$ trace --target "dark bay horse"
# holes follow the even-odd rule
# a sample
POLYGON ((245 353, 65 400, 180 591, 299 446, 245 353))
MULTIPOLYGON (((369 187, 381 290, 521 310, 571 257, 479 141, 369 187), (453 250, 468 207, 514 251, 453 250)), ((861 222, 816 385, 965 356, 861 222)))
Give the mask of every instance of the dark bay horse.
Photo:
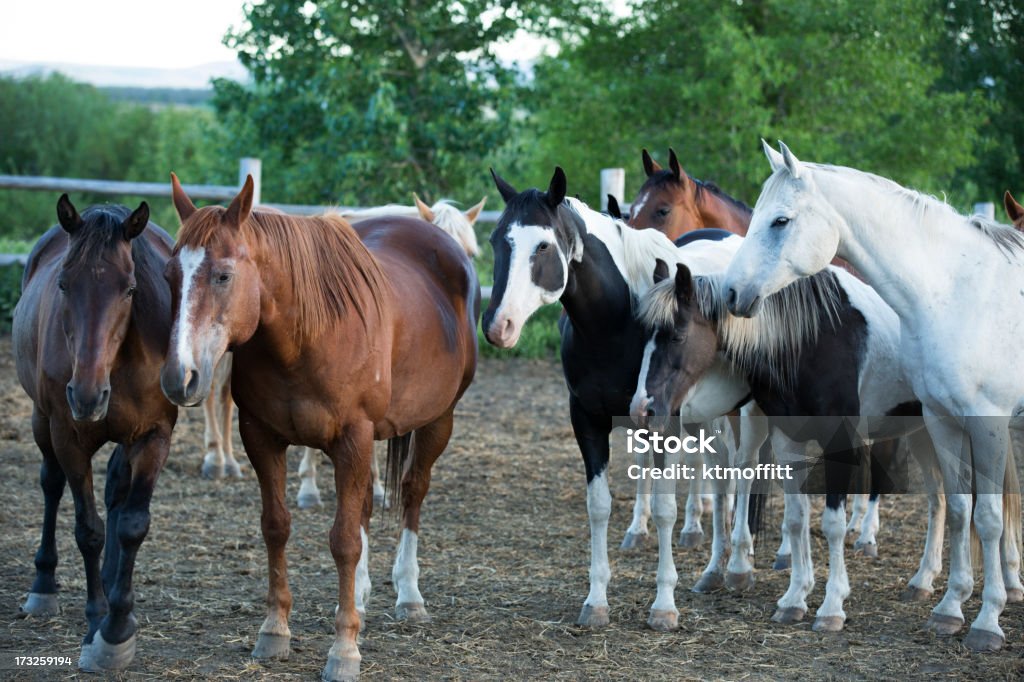
POLYGON ((329 543, 339 574, 334 639, 323 674, 325 680, 356 679, 361 658, 356 639, 369 590, 367 529, 371 505, 370 466, 374 439, 389 441, 388 469, 403 508, 403 530, 393 572, 399 617, 417 621, 428 618, 418 587, 417 540, 420 507, 429 485, 431 466, 446 446, 452 432, 454 408, 475 375, 480 290, 472 263, 461 246, 439 229, 419 219, 389 217, 361 222, 357 231, 339 216, 296 217, 252 208, 253 184, 250 177, 229 207, 195 207, 172 174, 173 201, 183 223, 167 273, 175 298, 170 346, 162 374, 162 390, 178 405, 194 405, 208 394, 215 365, 225 351, 233 350, 232 396, 238 407, 241 437, 260 484, 263 508, 261 520, 269 567, 268 611, 252 655, 256 659, 285 658, 290 652, 289 616, 292 604, 285 554, 291 519, 285 500, 286 448, 291 443, 323 449, 334 464, 337 506, 329 543))
POLYGON ((70 487, 76 511, 75 537, 83 557, 87 587, 86 614, 89 628, 83 642, 79 667, 88 671, 114 671, 126 668, 134 656, 137 628, 132 581, 137 552, 148 531, 150 498, 167 455, 177 410, 159 391, 160 372, 170 331, 171 295, 162 276, 173 242, 163 230, 148 222, 149 208, 144 202, 133 212, 121 206, 91 207, 79 215, 65 193, 56 204, 59 224, 45 233, 31 252, 22 282, 22 295, 14 312, 13 343, 19 381, 34 403, 32 421, 34 438, 43 455, 40 479, 46 502, 41 542, 36 558, 36 578, 23 610, 38 615, 57 613, 55 522, 66 480, 70 487), (106 550, 101 571, 99 559, 105 544, 103 524, 98 514, 93 489, 91 459, 106 442, 118 443, 108 464, 106 550))

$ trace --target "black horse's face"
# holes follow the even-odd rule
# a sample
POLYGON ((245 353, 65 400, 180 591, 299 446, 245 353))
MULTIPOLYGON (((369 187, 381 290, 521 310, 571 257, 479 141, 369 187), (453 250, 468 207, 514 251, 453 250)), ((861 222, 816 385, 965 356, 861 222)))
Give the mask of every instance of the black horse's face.
POLYGON ((89 210, 80 218, 65 194, 58 203, 58 217, 62 226, 69 234, 69 249, 57 278, 61 322, 72 364, 72 376, 66 387, 66 395, 73 418, 82 421, 98 421, 106 416, 110 398, 110 373, 128 329, 136 286, 134 261, 130 241, 139 235, 148 223, 149 211, 145 202, 131 215, 113 217, 105 210, 89 210))
POLYGON ((547 193, 534 189, 518 194, 502 181, 498 184, 508 203, 490 240, 495 255, 493 288, 490 303, 483 317, 483 330, 489 342, 504 349, 515 345, 527 320, 541 306, 558 301, 568 285, 571 261, 580 259, 582 246, 582 221, 563 205, 565 194, 564 174, 558 169, 547 193))
POLYGON ((699 379, 703 376, 715 361, 718 346, 717 335, 711 324, 701 313, 693 293, 692 281, 688 270, 680 263, 675 279, 671 281, 673 295, 664 299, 667 306, 658 316, 650 315, 648 319, 660 316, 660 322, 651 328, 646 345, 637 388, 631 407, 631 416, 640 426, 647 426, 652 418, 660 421, 649 425, 656 429, 665 428, 660 422, 666 417, 678 414, 682 404, 699 379))

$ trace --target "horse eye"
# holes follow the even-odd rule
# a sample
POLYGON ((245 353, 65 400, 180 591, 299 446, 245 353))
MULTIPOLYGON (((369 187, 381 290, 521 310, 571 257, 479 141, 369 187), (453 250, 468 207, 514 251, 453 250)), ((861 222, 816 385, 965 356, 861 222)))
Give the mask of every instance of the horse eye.
POLYGON ((537 250, 540 252, 546 251, 550 248, 550 243, 546 242, 542 242, 538 245, 537 250))
POLYGON ((674 334, 671 338, 671 342, 677 344, 682 343, 685 339, 685 335, 681 334, 674 334))
POLYGON ((65 281, 61 280, 58 283, 58 287, 61 292, 65 292, 65 294, 67 290, 67 286, 65 281))
POLYGON ((664 217, 668 215, 671 211, 671 209, 667 207, 663 207, 665 208, 661 208, 655 213, 659 217, 664 217))
POLYGON ((136 287, 134 286, 130 286, 125 294, 130 298, 133 297, 136 292, 136 287))
POLYGON ((779 228, 783 227, 789 223, 790 219, 786 217, 777 217, 771 224, 772 227, 779 227, 779 228))
POLYGON ((224 284, 230 281, 232 276, 230 273, 221 273, 217 278, 216 282, 219 284, 224 284))

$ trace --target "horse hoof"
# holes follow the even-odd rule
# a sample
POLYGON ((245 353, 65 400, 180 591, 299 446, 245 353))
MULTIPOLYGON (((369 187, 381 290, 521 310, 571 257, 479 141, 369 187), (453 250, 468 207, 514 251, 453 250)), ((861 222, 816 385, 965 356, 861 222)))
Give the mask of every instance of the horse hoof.
POLYGON ((927 602, 932 596, 932 591, 916 587, 917 586, 909 585, 900 593, 900 601, 907 602, 927 602))
POLYGON ((321 499, 319 493, 304 493, 298 495, 297 502, 299 509, 313 509, 321 506, 321 499))
POLYGON ((806 614, 804 609, 797 607, 787 607, 783 608, 777 608, 771 618, 772 621, 782 624, 794 624, 802 621, 806 614))
POLYGON ((237 462, 233 462, 226 465, 224 472, 226 477, 239 479, 244 478, 244 474, 240 466, 237 462))
POLYGON ((201 470, 201 475, 203 479, 217 480, 223 478, 225 474, 225 469, 223 465, 203 463, 201 470))
POLYGON ((1005 639, 1002 635, 972 627, 963 641, 964 645, 973 652, 992 652, 999 651, 1005 643, 1005 639))
POLYGON ((324 682, 354 682, 359 679, 360 667, 360 658, 346 658, 344 659, 333 656, 328 656, 327 663, 322 672, 321 679, 324 682))
POLYGON ((101 633, 97 631, 94 636, 93 642, 82 646, 78 667, 85 672, 114 672, 121 671, 127 668, 133 660, 136 649, 136 635, 134 634, 121 644, 110 644, 104 640, 101 633))
POLYGON ((791 554, 777 554, 772 567, 775 570, 787 570, 791 568, 791 554))
POLYGON ((52 617, 60 614, 58 593, 42 593, 30 592, 27 596, 26 600, 20 608, 21 613, 37 617, 52 617))
POLYGON ((599 628, 607 626, 610 622, 609 615, 609 610, 607 606, 596 606, 584 605, 577 621, 577 625, 594 628, 599 628))
POLYGON ((728 589, 738 592, 743 592, 751 588, 754 584, 755 580, 752 572, 738 573, 728 572, 725 579, 725 584, 728 589))
POLYGON ((717 573, 703 573, 697 583, 691 589, 692 592, 705 594, 715 592, 723 589, 725 582, 721 574, 717 573))
POLYGON ((878 558, 877 543, 862 543, 858 541, 854 546, 855 551, 860 553, 867 558, 874 559, 878 558))
POLYGON ((678 544, 683 549, 692 549, 699 548, 704 542, 704 532, 683 531, 680 532, 678 544))
POLYGON ((628 551, 641 548, 646 545, 649 538, 649 534, 627 532, 620 546, 620 550, 628 551))
POLYGON ((374 508, 382 509, 385 508, 385 497, 383 493, 374 493, 372 503, 374 508))
POLYGON ((658 610, 652 609, 648 621, 649 627, 657 631, 672 631, 678 629, 678 611, 674 609, 670 610, 658 610))
POLYGON ((260 632, 255 646, 252 653, 252 658, 261 661, 266 660, 277 659, 284 660, 288 658, 290 654, 290 635, 281 635, 277 634, 260 632))
POLYGON ((843 630, 845 619, 840 616, 817 616, 812 627, 813 631, 823 633, 829 633, 840 632, 843 630))
POLYGON ((431 622, 431 617, 425 608, 425 605, 421 603, 405 603, 396 605, 396 616, 397 620, 404 621, 411 624, 420 624, 431 622))
POLYGON ((950 636, 956 634, 962 627, 964 623, 963 618, 941 614, 932 613, 925 624, 925 629, 933 632, 941 636, 950 636))
POLYGON ((1017 588, 1009 588, 1005 591, 1007 595, 1006 600, 1007 603, 1018 603, 1024 601, 1024 590, 1017 588))

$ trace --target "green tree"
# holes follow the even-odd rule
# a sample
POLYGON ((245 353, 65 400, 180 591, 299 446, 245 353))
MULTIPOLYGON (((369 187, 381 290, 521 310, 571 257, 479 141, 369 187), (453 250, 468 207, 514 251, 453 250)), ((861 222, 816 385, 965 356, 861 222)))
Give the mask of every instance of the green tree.
MULTIPOLYGON (((644 146, 660 154, 673 145, 689 173, 715 182, 751 203, 767 173, 758 138, 785 140, 801 158, 859 167, 933 193, 948 189, 956 170, 972 164, 981 110, 962 92, 939 91, 935 86, 943 71, 935 53, 943 32, 942 17, 934 14, 930 0, 896 0, 889 2, 790 0, 752 0, 729 2, 714 0, 634 0, 628 17, 597 26, 579 45, 539 65, 533 96, 541 105, 529 122, 538 140, 538 164, 546 168, 558 162, 585 181, 571 188, 595 200, 598 168, 615 165, 639 170, 639 150, 644 146)), ((642 173, 627 173, 633 191, 642 179, 642 173)))
POLYGON ((247 7, 247 26, 227 39, 254 78, 251 88, 223 81, 216 83, 216 106, 237 141, 236 153, 262 156, 267 199, 281 202, 368 204, 402 200, 414 191, 468 198, 488 187, 486 167, 512 140, 523 103, 517 97, 520 73, 494 56, 494 44, 524 29, 557 35, 571 26, 589 25, 604 15, 601 4, 592 0, 574 0, 556 5, 532 0, 505 2, 498 0, 424 0, 324 2, 301 0, 272 0, 247 7))

